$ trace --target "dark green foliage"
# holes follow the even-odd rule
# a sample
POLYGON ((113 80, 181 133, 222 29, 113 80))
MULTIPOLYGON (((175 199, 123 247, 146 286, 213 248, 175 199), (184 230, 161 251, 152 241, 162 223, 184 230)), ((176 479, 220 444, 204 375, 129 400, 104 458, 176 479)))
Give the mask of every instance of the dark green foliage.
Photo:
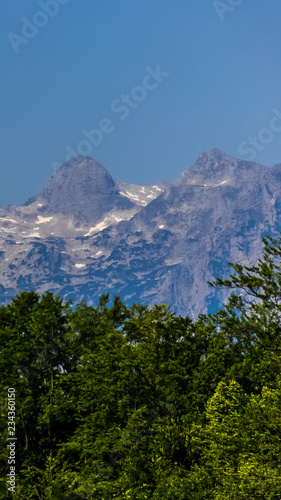
POLYGON ((281 269, 280 265, 281 243, 266 238, 264 256, 255 267, 249 268, 234 264, 235 275, 226 280, 217 279, 213 285, 235 289, 228 303, 214 315, 201 316, 194 323, 188 318, 178 317, 164 305, 156 305, 151 309, 138 303, 128 309, 117 296, 109 307, 109 294, 100 297, 98 307, 94 308, 81 303, 74 309, 49 292, 41 297, 34 292, 23 292, 7 306, 0 307, 0 342, 1 468, 0 499, 53 500, 59 499, 136 500, 216 500, 257 499, 272 500, 281 498, 281 269), (8 454, 7 390, 12 386, 16 393, 16 486, 14 494, 7 492, 8 454))

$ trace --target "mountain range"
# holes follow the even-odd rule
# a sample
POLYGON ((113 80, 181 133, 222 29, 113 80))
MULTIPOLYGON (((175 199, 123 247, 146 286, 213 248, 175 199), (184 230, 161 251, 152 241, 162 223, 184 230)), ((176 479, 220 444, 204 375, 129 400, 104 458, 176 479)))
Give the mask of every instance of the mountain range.
POLYGON ((80 156, 65 163, 55 172, 44 189, 22 206, 0 207, 0 302, 6 303, 20 291, 34 289, 40 293, 50 290, 76 302, 82 300, 94 306, 102 293, 110 292, 111 297, 118 294, 128 304, 139 302, 144 304, 167 303, 179 314, 195 317, 200 313, 213 312, 227 297, 227 291, 218 291, 210 287, 207 282, 229 274, 228 261, 248 265, 254 265, 262 252, 261 236, 278 236, 281 228, 281 163, 271 168, 252 162, 236 159, 218 150, 214 149, 200 155, 193 166, 184 171, 178 182, 147 186, 141 186, 114 181, 104 166, 88 156, 80 156))

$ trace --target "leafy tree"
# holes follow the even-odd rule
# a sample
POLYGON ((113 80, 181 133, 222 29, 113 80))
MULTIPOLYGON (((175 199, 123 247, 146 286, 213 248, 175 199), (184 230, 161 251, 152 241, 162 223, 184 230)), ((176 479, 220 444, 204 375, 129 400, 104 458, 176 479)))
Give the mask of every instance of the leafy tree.
POLYGON ((0 307, 0 348, 1 466, 0 498, 39 500, 59 499, 132 500, 218 500, 255 499, 274 500, 280 497, 281 459, 281 378, 280 367, 281 343, 280 326, 281 298, 281 243, 267 237, 263 256, 253 268, 232 263, 234 271, 227 280, 217 279, 212 286, 225 287, 234 291, 229 300, 215 315, 202 315, 195 321, 175 315, 166 305, 147 306, 136 304, 129 308, 116 296, 110 306, 109 294, 102 295, 96 308, 81 303, 75 308, 49 292, 41 297, 34 292, 23 292, 8 305, 0 307), (8 496, 6 487, 7 459, 7 389, 14 386, 16 392, 17 478, 16 494, 8 496))

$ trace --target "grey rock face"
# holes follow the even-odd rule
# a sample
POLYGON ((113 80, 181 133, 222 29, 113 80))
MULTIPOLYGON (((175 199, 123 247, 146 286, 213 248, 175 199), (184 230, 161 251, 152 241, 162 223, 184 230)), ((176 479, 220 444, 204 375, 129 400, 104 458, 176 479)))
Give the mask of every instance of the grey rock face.
POLYGON ((206 282, 229 274, 228 262, 238 262, 245 265, 253 265, 262 253, 261 237, 268 235, 278 236, 281 226, 281 164, 270 168, 254 163, 235 159, 217 150, 213 150, 199 156, 194 165, 185 171, 175 185, 137 186, 114 182, 104 167, 88 157, 80 157, 62 166, 42 192, 23 207, 12 207, 0 210, 0 298, 3 302, 21 290, 37 289, 40 293, 49 289, 75 301, 84 300, 95 305, 101 293, 119 294, 127 303, 138 302, 150 304, 165 302, 180 314, 188 314, 194 317, 202 312, 214 311, 227 297, 225 292, 218 292, 208 286, 206 282))
POLYGON ((80 156, 62 165, 50 180, 47 186, 34 198, 27 203, 27 205, 34 201, 41 202, 45 213, 60 214, 73 217, 79 222, 92 223, 99 221, 103 215, 111 210, 119 209, 124 210, 133 208, 134 204, 127 198, 121 196, 113 180, 104 166, 91 158, 86 156, 80 156))

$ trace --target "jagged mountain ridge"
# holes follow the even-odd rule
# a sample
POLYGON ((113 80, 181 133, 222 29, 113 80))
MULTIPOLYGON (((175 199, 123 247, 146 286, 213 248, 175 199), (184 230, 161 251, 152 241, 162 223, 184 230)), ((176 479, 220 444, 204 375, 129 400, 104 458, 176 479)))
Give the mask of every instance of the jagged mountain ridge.
POLYGON ((281 202, 281 165, 270 168, 255 163, 235 159, 217 150, 212 150, 199 156, 194 165, 185 171, 176 184, 145 187, 139 187, 113 181, 105 168, 89 157, 80 157, 62 166, 44 190, 22 207, 10 207, 0 212, 1 280, 0 298, 3 302, 20 290, 34 288, 40 292, 50 289, 76 301, 83 299, 89 303, 96 303, 98 295, 107 291, 120 295, 127 303, 138 302, 146 303, 167 302, 179 313, 194 315, 214 309, 225 296, 209 287, 207 283, 217 276, 221 277, 229 272, 228 261, 252 265, 261 254, 261 236, 278 234, 280 230, 281 202))
POLYGON ((53 175, 45 188, 34 198, 27 202, 27 206, 33 202, 37 202, 43 207, 43 211, 47 214, 59 214, 72 217, 78 222, 91 223, 97 223, 107 213, 113 210, 130 210, 136 205, 127 197, 122 196, 111 176, 103 165, 87 156, 81 156, 62 165, 58 171, 53 175))

